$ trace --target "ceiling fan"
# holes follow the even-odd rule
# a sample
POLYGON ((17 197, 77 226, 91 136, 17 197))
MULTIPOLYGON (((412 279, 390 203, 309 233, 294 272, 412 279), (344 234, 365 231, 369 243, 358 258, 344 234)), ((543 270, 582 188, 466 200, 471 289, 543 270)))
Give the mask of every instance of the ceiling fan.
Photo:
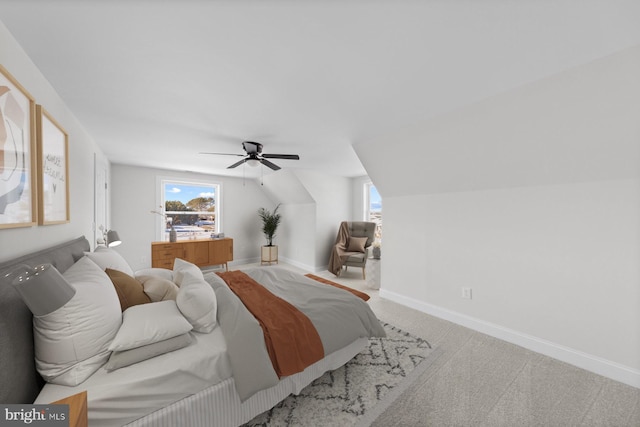
POLYGON ((245 141, 241 143, 246 154, 213 153, 203 152, 201 154, 225 155, 245 157, 243 159, 227 167, 227 169, 232 169, 242 164, 246 163, 250 166, 256 166, 261 163, 273 170, 277 170, 281 169, 280 167, 266 159, 276 159, 299 160, 299 156, 292 154, 263 154, 262 151, 263 145, 259 143, 250 141, 245 141))

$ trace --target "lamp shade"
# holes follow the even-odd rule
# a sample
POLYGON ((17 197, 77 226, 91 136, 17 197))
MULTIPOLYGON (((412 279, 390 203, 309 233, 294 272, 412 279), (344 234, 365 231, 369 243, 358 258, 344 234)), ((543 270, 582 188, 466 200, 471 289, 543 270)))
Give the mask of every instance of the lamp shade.
POLYGON ((34 268, 24 265, 19 267, 11 273, 13 286, 20 294, 23 300, 30 310, 36 316, 43 316, 51 313, 63 306, 75 295, 75 290, 51 264, 43 264, 34 268))
POLYGON ((106 243, 108 247, 114 247, 120 245, 122 242, 119 237, 117 232, 114 230, 109 230, 106 235, 106 243))

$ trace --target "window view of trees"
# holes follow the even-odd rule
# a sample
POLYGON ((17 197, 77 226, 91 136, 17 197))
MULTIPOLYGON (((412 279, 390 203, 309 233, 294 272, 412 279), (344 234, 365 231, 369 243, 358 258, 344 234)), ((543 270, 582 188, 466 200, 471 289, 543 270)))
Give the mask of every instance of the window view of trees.
POLYGON ((164 213, 167 221, 165 233, 169 233, 171 226, 178 232, 178 239, 191 238, 202 238, 207 237, 212 233, 217 232, 219 227, 216 215, 219 208, 219 201, 217 197, 220 185, 183 182, 175 182, 163 181, 164 213))
POLYGON ((179 225, 190 225, 203 226, 203 228, 211 229, 215 229, 215 199, 212 197, 199 197, 189 201, 185 204, 178 200, 169 200, 165 201, 165 212, 167 216, 172 218, 172 222, 174 226, 179 225))

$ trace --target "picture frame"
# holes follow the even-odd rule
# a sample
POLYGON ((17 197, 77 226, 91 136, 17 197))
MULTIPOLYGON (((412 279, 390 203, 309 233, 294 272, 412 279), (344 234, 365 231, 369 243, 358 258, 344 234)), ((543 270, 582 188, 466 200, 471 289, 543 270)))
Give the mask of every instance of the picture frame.
POLYGON ((67 223, 70 221, 69 196, 68 136, 68 134, 60 124, 40 105, 36 105, 37 162, 38 180, 38 225, 46 225, 67 223))
POLYGON ((25 227, 36 225, 37 221, 37 192, 35 134, 35 100, 29 93, 8 71, 4 66, 0 65, 0 229, 6 228, 25 227))

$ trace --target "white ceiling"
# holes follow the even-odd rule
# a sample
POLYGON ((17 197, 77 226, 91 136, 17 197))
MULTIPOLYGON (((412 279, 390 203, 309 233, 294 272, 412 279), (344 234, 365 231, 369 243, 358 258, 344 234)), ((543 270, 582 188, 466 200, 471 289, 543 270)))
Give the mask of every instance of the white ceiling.
POLYGON ((236 1, 173 0, 163 1, 0 0, 0 18, 112 162, 241 177, 243 168, 224 169, 238 158, 200 155, 202 151, 242 154, 240 141, 253 140, 265 144, 264 153, 300 154, 301 161, 275 160, 282 167, 313 169, 342 176, 359 176, 367 173, 353 149, 380 135, 408 135, 400 130, 640 43, 640 0, 534 1, 463 0, 431 1, 331 1, 236 1))

